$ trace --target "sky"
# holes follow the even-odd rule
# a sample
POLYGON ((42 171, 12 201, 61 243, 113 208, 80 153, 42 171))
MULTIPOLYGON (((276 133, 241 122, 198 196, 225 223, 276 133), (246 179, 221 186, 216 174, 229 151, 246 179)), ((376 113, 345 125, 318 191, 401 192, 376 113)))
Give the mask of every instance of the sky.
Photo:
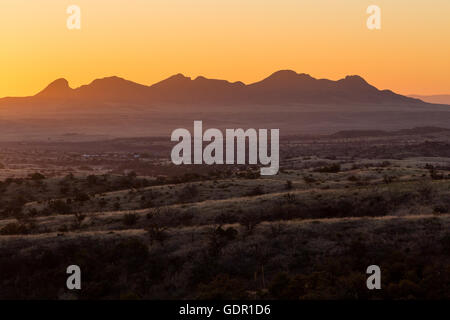
POLYGON ((389 89, 402 94, 450 94, 450 0, 199 0, 0 0, 0 97, 33 95, 57 78, 65 77, 73 88, 86 84, 97 78, 115 75, 140 83, 149 85, 178 73, 194 78, 198 76, 249 83, 258 81, 281 69, 290 69, 319 78, 337 79, 356 74, 361 76, 380 89, 389 89), (366 25, 368 5, 377 4, 381 9, 381 30, 369 30, 366 25), (70 4, 81 7, 81 30, 69 30, 65 24, 69 15, 65 12, 70 4))

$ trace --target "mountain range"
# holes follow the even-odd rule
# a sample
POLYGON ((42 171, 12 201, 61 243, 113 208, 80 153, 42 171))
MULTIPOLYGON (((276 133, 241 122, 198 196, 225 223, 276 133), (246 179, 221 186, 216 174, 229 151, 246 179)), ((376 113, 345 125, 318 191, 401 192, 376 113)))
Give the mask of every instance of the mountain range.
POLYGON ((178 74, 150 86, 143 85, 117 77, 107 77, 76 88, 71 88, 65 79, 56 80, 32 97, 12 97, 0 99, 0 141, 22 141, 56 139, 60 141, 125 137, 161 136, 168 137, 175 128, 190 128, 195 120, 203 120, 204 126, 222 129, 231 128, 279 128, 282 135, 305 133, 312 134, 332 133, 344 130, 399 130, 425 126, 448 128, 450 123, 450 105, 434 104, 397 94, 389 90, 380 90, 366 82, 362 77, 353 75, 336 81, 314 78, 309 75, 283 69, 260 81, 249 84, 198 77, 194 79, 178 74))
POLYGON ((181 74, 176 75, 150 86, 143 85, 115 76, 95 80, 87 85, 72 89, 66 79, 59 79, 53 82, 35 96, 22 98, 6 98, 0 99, 0 104, 20 102, 57 102, 108 103, 155 104, 199 104, 220 105, 261 104, 277 105, 282 104, 358 104, 362 103, 379 104, 419 104, 424 103, 418 99, 400 95, 388 90, 379 90, 365 81, 362 77, 354 75, 335 81, 324 79, 316 79, 307 74, 299 74, 290 70, 281 70, 258 82, 247 85, 241 82, 230 82, 223 80, 208 79, 202 76, 192 79, 181 74))

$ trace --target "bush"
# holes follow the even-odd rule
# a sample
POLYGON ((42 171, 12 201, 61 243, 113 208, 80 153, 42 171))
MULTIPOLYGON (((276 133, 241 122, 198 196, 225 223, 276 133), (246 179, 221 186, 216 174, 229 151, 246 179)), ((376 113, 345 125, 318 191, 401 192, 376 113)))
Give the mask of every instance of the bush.
POLYGON ((90 200, 90 199, 89 195, 83 192, 77 192, 75 195, 75 199, 73 200, 80 202, 82 202, 90 200))
POLYGON ((445 213, 449 212, 449 208, 445 206, 442 205, 438 205, 433 208, 433 212, 436 213, 442 214, 445 213))
POLYGON ((303 178, 305 182, 305 183, 310 184, 315 183, 316 181, 316 179, 314 177, 310 176, 304 176, 303 178))
POLYGON ((261 186, 256 186, 256 187, 251 190, 251 191, 247 193, 247 196, 256 196, 264 194, 264 191, 261 186))
POLYGON ((97 176, 93 175, 89 175, 88 177, 87 175, 86 181, 87 179, 87 184, 90 186, 92 186, 98 183, 98 179, 97 176))
POLYGON ((3 235, 16 235, 27 234, 30 232, 29 227, 28 228, 25 224, 19 223, 10 223, 8 224, 0 230, 0 234, 3 235))
POLYGON ((286 187, 287 190, 291 190, 293 188, 293 184, 291 180, 287 180, 286 183, 285 187, 286 187))
POLYGON ((125 214, 123 217, 123 224, 126 226, 131 226, 136 224, 138 220, 138 216, 137 215, 133 213, 128 213, 130 214, 125 214))
POLYGON ((54 200, 49 203, 49 210, 50 210, 55 213, 60 214, 68 214, 72 212, 70 205, 68 205, 65 201, 59 200, 54 200))
POLYGON ((154 242, 159 242, 162 246, 167 239, 168 239, 169 235, 164 231, 168 228, 157 226, 159 225, 154 224, 147 228, 147 232, 152 246, 154 242))
POLYGON ((341 165, 339 164, 329 164, 331 165, 324 166, 313 170, 314 172, 327 173, 336 173, 340 172, 341 168, 341 165))
POLYGON ((44 180, 46 177, 42 174, 37 172, 32 174, 30 174, 29 177, 31 180, 44 180))
POLYGON ((239 224, 244 227, 248 234, 251 234, 254 230, 258 224, 260 224, 261 221, 259 217, 253 217, 249 215, 245 215, 240 219, 239 224))

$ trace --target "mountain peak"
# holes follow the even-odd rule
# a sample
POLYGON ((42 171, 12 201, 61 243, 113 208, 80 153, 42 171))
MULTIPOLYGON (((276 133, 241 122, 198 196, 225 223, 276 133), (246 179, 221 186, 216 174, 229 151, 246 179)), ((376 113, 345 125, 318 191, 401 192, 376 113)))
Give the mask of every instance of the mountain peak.
POLYGON ((298 81, 302 81, 315 80, 314 78, 307 74, 303 73, 300 74, 292 70, 280 70, 275 72, 268 77, 258 83, 277 83, 281 85, 282 84, 293 83, 297 83, 298 81))
POLYGON ((125 84, 135 84, 134 82, 127 80, 117 76, 109 76, 111 77, 106 77, 93 80, 89 86, 114 86, 112 87, 119 86, 125 84))
POLYGON ((269 77, 286 76, 296 76, 297 74, 298 73, 294 71, 289 69, 282 69, 284 70, 279 70, 275 72, 270 76, 269 77))
POLYGON ((58 97, 64 97, 73 89, 71 89, 67 80, 63 78, 60 78, 52 82, 43 90, 39 92, 36 96, 43 97, 53 98, 58 97))
POLYGON ((300 74, 292 70, 280 70, 275 72, 266 79, 288 79, 307 78, 312 78, 310 75, 303 73, 300 74))
POLYGON ((166 79, 154 84, 149 88, 151 88, 155 89, 156 88, 169 88, 167 89, 173 88, 180 89, 180 87, 183 87, 190 84, 192 78, 188 77, 187 77, 180 73, 178 73, 166 79))
POLYGON ((108 77, 96 79, 89 84, 80 87, 74 90, 77 98, 86 99, 110 101, 134 101, 141 98, 145 93, 148 88, 147 86, 136 83, 117 76, 108 77))
POLYGON ((337 81, 351 86, 371 86, 365 79, 358 75, 348 75, 343 79, 337 81))
POLYGON ((69 87, 69 85, 68 81, 64 78, 60 78, 52 82, 49 86, 54 86, 69 87))
POLYGON ((182 73, 177 73, 179 74, 176 74, 172 76, 165 80, 191 80, 191 78, 189 77, 184 76, 182 73))
POLYGON ((195 78, 194 81, 206 81, 210 79, 205 78, 207 77, 201 76, 199 76, 195 78))

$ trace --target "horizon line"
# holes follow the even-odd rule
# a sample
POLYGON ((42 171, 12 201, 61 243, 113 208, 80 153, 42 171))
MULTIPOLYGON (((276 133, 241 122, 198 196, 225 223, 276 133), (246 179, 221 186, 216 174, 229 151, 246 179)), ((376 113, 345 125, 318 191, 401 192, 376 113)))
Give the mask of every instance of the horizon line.
MULTIPOLYGON (((336 82, 345 79, 349 77, 359 77, 365 81, 370 84, 365 78, 357 74, 348 74, 335 80, 328 78, 317 78, 308 73, 298 72, 292 69, 280 69, 273 72, 267 76, 261 79, 253 82, 246 83, 240 80, 236 81, 232 81, 224 79, 212 77, 208 77, 201 75, 195 77, 187 76, 181 72, 173 74, 156 82, 149 84, 145 84, 117 75, 100 76, 95 78, 89 82, 75 87, 70 87, 70 82, 67 78, 63 76, 56 79, 50 82, 37 92, 33 94, 29 95, 17 96, 6 96, 0 97, 0 99, 9 98, 22 98, 33 97, 46 89, 50 85, 55 82, 59 80, 63 80, 67 82, 68 87, 72 90, 76 90, 82 87, 90 85, 94 82, 98 80, 103 80, 112 78, 116 78, 136 84, 148 87, 151 87, 163 81, 167 80, 176 76, 181 76, 190 80, 194 81, 200 78, 203 78, 207 80, 212 80, 225 81, 229 83, 241 83, 247 86, 260 82, 267 79, 273 75, 280 72, 293 72, 297 75, 303 75, 308 76, 316 80, 327 80, 336 82)), ((413 93, 407 94, 396 92, 397 93, 408 97, 419 96, 423 97, 444 96, 450 96, 450 92, 448 93, 441 93, 425 94, 413 93)), ((392 90, 388 88, 382 89, 376 88, 379 90, 392 90)))

